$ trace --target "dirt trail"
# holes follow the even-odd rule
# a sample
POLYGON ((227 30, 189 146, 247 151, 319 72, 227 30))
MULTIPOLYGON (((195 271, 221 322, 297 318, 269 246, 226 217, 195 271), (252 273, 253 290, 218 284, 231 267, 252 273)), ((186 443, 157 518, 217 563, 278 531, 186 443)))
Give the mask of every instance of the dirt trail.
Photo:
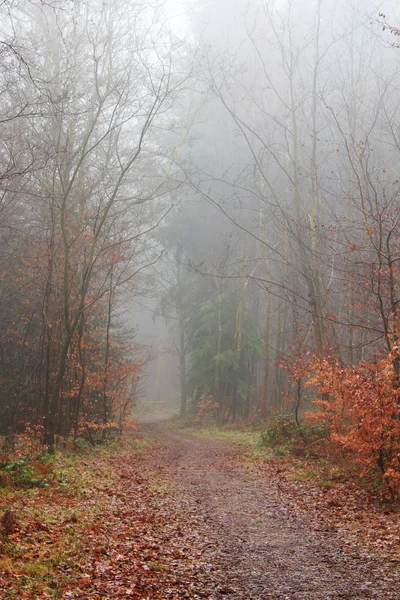
POLYGON ((213 555, 216 580, 216 598, 239 599, 325 600, 340 599, 364 600, 369 598, 400 600, 400 565, 380 558, 361 554, 355 547, 349 554, 348 546, 343 550, 343 541, 336 533, 318 531, 306 515, 289 507, 289 499, 281 498, 276 483, 267 481, 241 468, 238 458, 239 448, 224 442, 207 440, 168 429, 162 425, 152 425, 149 431, 161 444, 162 451, 153 454, 154 467, 163 479, 176 481, 181 508, 203 518, 205 531, 212 532, 219 538, 219 548, 213 555))

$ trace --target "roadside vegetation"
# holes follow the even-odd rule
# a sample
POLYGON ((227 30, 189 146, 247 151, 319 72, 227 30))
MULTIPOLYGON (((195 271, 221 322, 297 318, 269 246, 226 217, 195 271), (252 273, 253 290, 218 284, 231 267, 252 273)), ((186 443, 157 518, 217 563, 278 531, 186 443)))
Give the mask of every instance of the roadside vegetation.
POLYGON ((154 599, 177 598, 195 599, 211 592, 208 587, 209 578, 204 568, 205 557, 212 542, 198 531, 199 524, 195 516, 186 514, 184 508, 175 506, 175 489, 172 482, 162 481, 150 462, 154 447, 141 438, 133 435, 95 447, 83 441, 76 447, 67 447, 50 456, 38 446, 18 446, 20 451, 0 456, 0 504, 2 511, 0 529, 0 597, 4 600, 63 598, 89 599, 112 598, 154 599))
MULTIPOLYGON (((0 504, 2 508, 2 525, 0 535, 0 596, 5 598, 60 597, 70 584, 79 585, 85 580, 84 566, 89 540, 97 526, 98 520, 107 508, 110 494, 114 494, 117 476, 107 468, 111 459, 123 450, 119 443, 111 442, 95 449, 88 441, 82 440, 73 447, 67 443, 65 448, 50 456, 34 437, 18 436, 14 449, 0 454, 0 504)), ((137 455, 143 446, 143 442, 134 440, 128 444, 133 456, 137 455)))

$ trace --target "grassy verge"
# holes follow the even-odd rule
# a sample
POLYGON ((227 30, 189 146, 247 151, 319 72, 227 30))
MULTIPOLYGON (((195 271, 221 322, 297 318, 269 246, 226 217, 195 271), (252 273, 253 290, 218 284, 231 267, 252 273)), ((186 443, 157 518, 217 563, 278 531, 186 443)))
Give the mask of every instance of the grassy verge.
POLYGON ((260 449, 260 431, 256 431, 230 428, 231 429, 221 428, 214 426, 204 427, 200 426, 198 427, 185 428, 183 429, 189 433, 205 439, 212 439, 224 441, 246 447, 249 449, 260 449))
MULTIPOLYGON (((80 564, 87 552, 90 535, 99 514, 104 511, 115 486, 114 475, 108 467, 108 461, 121 452, 121 444, 113 443, 106 447, 92 448, 83 445, 79 453, 59 452, 49 461, 31 461, 27 457, 7 474, 0 487, 0 515, 3 519, 0 535, 0 597, 4 600, 11 598, 60 598, 69 581, 75 577, 80 564)), ((124 450, 134 454, 145 448, 145 442, 141 440, 132 440, 123 445, 124 450)))

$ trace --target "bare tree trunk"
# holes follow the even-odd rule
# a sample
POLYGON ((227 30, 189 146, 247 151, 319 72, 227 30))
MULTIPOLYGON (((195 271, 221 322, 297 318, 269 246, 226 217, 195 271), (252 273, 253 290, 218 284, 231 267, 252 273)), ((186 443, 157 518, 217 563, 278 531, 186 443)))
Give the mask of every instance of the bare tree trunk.
POLYGON ((263 419, 267 418, 270 407, 269 398, 269 381, 270 365, 269 346, 270 342, 269 338, 270 334, 270 295, 267 289, 266 291, 265 298, 265 313, 264 318, 263 341, 263 372, 262 385, 260 399, 260 415, 263 419))
POLYGON ((217 325, 218 329, 217 336, 217 344, 215 365, 214 384, 214 394, 216 402, 220 402, 220 386, 219 363, 219 356, 221 351, 222 337, 223 330, 222 329, 222 301, 221 286, 219 278, 214 278, 216 283, 218 292, 217 293, 217 325))
MULTIPOLYGON (((110 408, 108 404, 108 396, 107 392, 109 371, 110 349, 110 340, 111 326, 113 302, 113 296, 114 292, 113 287, 113 268, 111 268, 109 288, 107 311, 106 336, 104 359, 103 389, 102 393, 103 399, 103 425, 107 425, 110 417, 110 408)), ((103 429, 102 437, 102 441, 104 441, 106 437, 106 429, 103 429)))
POLYGON ((186 369, 186 338, 185 340, 186 325, 185 312, 183 304, 183 294, 181 268, 181 252, 178 246, 176 253, 176 257, 178 297, 178 308, 179 330, 179 347, 180 369, 180 392, 181 396, 180 401, 180 414, 183 418, 187 411, 187 392, 186 369))
POLYGON ((236 346, 235 357, 236 355, 236 363, 232 399, 231 413, 233 423, 235 420, 237 415, 239 394, 240 372, 240 366, 242 355, 243 328, 244 312, 244 294, 249 280, 245 278, 248 257, 246 255, 243 271, 243 283, 240 289, 238 303, 236 313, 236 328, 235 332, 236 346))
POLYGON ((51 230, 48 253, 49 253, 47 276, 43 309, 43 318, 42 351, 45 346, 45 368, 44 395, 42 412, 43 416, 43 436, 46 441, 48 435, 49 421, 48 423, 49 415, 50 396, 51 376, 52 354, 52 325, 50 321, 50 303, 52 291, 54 262, 54 219, 53 206, 52 204, 51 217, 51 230))

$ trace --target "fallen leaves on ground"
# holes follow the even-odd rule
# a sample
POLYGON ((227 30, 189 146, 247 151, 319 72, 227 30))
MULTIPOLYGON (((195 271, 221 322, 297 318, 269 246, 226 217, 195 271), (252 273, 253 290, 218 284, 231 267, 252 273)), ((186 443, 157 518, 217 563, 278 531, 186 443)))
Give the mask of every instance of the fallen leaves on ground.
MULTIPOLYGON (((160 465, 161 445, 142 453, 129 445, 110 451, 100 451, 84 456, 59 456, 53 467, 53 478, 49 478, 49 487, 24 489, 4 488, 0 491, 0 517, 11 511, 13 526, 0 535, 0 600, 57 598, 87 600, 128 598, 146 600, 187 599, 237 597, 225 587, 223 549, 217 544, 218 527, 207 525, 209 517, 204 509, 193 510, 194 499, 185 498, 185 490, 175 488, 168 470, 164 473, 160 465)), ((360 557, 376 552, 395 562, 400 561, 400 527, 399 514, 382 507, 378 500, 351 480, 329 481, 324 485, 322 472, 311 484, 310 470, 318 471, 321 463, 288 457, 259 462, 226 445, 227 459, 212 465, 203 460, 200 469, 221 469, 227 473, 234 472, 240 464, 259 481, 268 481, 268 487, 275 490, 280 506, 286 506, 288 515, 304 511, 312 515, 314 530, 338 534, 345 553, 359 552, 360 557)), ((192 448, 193 458, 180 468, 196 471, 201 445, 192 448)), ((174 461, 173 447, 165 460, 174 461)), ((218 452, 224 453, 224 446, 218 446, 218 452)))
POLYGON ((291 507, 305 511, 314 518, 315 530, 337 532, 343 536, 344 544, 350 546, 358 545, 365 554, 370 552, 379 554, 395 562, 400 562, 400 511, 398 506, 389 507, 383 504, 378 493, 373 493, 353 477, 344 473, 337 480, 328 478, 335 469, 316 459, 303 459, 292 456, 271 458, 265 461, 255 460, 250 453, 241 459, 246 468, 254 471, 274 484, 281 499, 291 507))
POLYGON ((185 598, 190 599, 214 597, 215 586, 212 582, 212 558, 217 546, 216 540, 204 538, 200 533, 201 520, 192 514, 177 511, 172 498, 174 494, 160 483, 156 473, 151 472, 140 454, 128 450, 119 456, 102 453, 86 458, 84 463, 78 458, 68 464, 64 460, 64 484, 61 488, 57 482, 47 489, 34 489, 3 492, 0 497, 3 511, 12 509, 18 525, 14 534, 2 534, 0 550, 0 598, 34 599, 55 597, 69 599, 74 598, 95 600, 111 598, 152 599, 185 598), (70 478, 65 486, 65 473, 70 478))

